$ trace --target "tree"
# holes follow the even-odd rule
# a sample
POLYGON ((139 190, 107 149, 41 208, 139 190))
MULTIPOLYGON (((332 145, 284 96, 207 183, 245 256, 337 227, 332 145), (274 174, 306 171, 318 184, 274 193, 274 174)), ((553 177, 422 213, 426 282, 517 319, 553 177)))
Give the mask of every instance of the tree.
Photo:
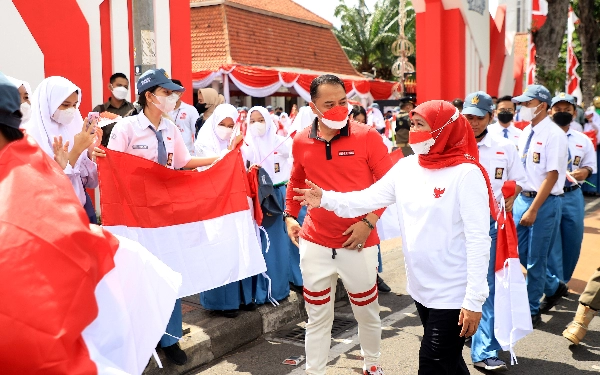
POLYGON ((592 0, 579 0, 576 8, 580 21, 578 28, 578 32, 582 50, 582 55, 581 64, 583 71, 581 85, 583 96, 583 102, 586 104, 591 104, 598 79, 598 70, 599 56, 598 51, 600 39, 600 28, 598 24, 600 21, 600 11, 598 5, 598 1, 592 0))
POLYGON ((533 41, 536 47, 536 79, 539 84, 553 86, 554 79, 557 74, 558 58, 566 29, 569 6, 569 0, 548 0, 548 11, 545 23, 537 31, 534 24, 532 31, 533 41))
MULTIPOLYGON (((394 79, 391 70, 396 58, 391 51, 391 45, 397 38, 399 29, 398 22, 398 10, 399 0, 380 0, 376 3, 372 12, 367 7, 364 0, 360 0, 357 7, 348 7, 343 0, 340 0, 340 4, 336 7, 335 16, 340 17, 342 24, 339 30, 335 28, 334 32, 350 61, 359 72, 371 72, 374 67, 377 71, 377 78, 394 79)), ((405 31, 406 35, 414 44, 415 38, 414 12, 411 7, 407 7, 408 16, 405 31)))

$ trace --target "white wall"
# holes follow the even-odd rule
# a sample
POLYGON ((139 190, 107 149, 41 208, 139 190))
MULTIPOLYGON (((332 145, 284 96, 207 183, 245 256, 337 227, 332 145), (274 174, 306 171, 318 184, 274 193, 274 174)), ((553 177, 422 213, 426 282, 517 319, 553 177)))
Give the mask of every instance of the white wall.
POLYGON ((154 23, 156 43, 156 67, 164 69, 171 76, 171 47, 170 42, 171 38, 170 31, 170 9, 169 0, 154 0, 154 23))
POLYGON ((90 47, 90 61, 91 83, 91 93, 83 93, 83 95, 90 95, 92 104, 93 106, 104 102, 103 93, 102 66, 101 35, 99 4, 104 0, 77 0, 79 6, 89 26, 90 47))

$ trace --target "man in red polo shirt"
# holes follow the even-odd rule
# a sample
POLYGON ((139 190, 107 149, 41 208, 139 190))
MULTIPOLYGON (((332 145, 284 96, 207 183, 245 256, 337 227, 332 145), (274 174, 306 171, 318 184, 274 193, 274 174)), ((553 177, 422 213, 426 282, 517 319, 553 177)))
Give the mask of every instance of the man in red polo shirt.
POLYGON ((348 110, 346 92, 343 81, 332 75, 322 75, 313 80, 310 88, 311 100, 310 106, 317 117, 311 126, 304 129, 295 136, 292 153, 294 161, 291 177, 288 186, 284 218, 289 236, 300 249, 300 265, 304 282, 304 298, 309 319, 306 328, 305 350, 307 359, 306 374, 325 375, 331 338, 330 334, 334 317, 334 296, 339 274, 348 292, 354 315, 358 323, 361 351, 364 357, 364 375, 380 375, 384 373, 378 363, 380 352, 381 328, 377 289, 378 237, 375 227, 383 209, 354 219, 340 218, 332 212, 319 208, 309 210, 301 228, 296 219, 300 209, 300 203, 294 199, 294 188, 307 188, 304 180, 308 179, 325 189, 346 192, 363 190, 385 175, 393 164, 379 134, 376 129, 353 121, 348 121, 348 110))

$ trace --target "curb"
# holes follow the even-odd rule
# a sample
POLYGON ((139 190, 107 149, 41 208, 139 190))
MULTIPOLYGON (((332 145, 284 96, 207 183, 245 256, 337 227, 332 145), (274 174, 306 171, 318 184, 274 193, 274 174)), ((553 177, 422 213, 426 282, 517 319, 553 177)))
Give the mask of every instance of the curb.
MULTIPOLYGON (((161 350, 156 350, 164 368, 160 369, 152 357, 142 375, 177 375, 184 374, 201 366, 224 356, 240 347, 253 341, 265 334, 273 332, 291 323, 306 319, 303 296, 291 290, 289 297, 275 307, 270 304, 262 305, 254 311, 241 311, 238 317, 232 319, 221 317, 211 316, 207 319, 207 311, 200 309, 185 313, 183 326, 184 332, 190 329, 178 343, 188 356, 188 362, 183 366, 178 366, 171 363, 167 360, 161 350)), ((335 297, 336 302, 346 297, 346 292, 339 278, 335 297)))

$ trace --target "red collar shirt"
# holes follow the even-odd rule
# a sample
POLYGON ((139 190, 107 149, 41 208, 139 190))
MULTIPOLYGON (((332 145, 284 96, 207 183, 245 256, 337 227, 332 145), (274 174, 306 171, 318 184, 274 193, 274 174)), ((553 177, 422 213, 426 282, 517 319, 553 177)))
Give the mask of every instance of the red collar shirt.
MULTIPOLYGON (((306 128, 297 134, 294 139, 292 153, 294 160, 286 198, 286 212, 296 218, 300 210, 300 203, 292 199, 296 194, 293 188, 307 188, 305 180, 309 180, 326 190, 345 192, 359 191, 367 188, 387 173, 393 165, 392 161, 379 133, 372 127, 351 121, 328 142, 318 135, 318 120, 315 120, 312 126, 306 128)), ((300 235, 305 240, 330 248, 340 248, 350 235, 342 235, 349 227, 364 217, 350 218, 340 218, 332 212, 319 208, 308 210, 300 235)), ((367 247, 373 246, 379 243, 377 231, 373 230, 363 246, 367 247)), ((373 212, 380 217, 385 209, 381 209, 373 212)))

